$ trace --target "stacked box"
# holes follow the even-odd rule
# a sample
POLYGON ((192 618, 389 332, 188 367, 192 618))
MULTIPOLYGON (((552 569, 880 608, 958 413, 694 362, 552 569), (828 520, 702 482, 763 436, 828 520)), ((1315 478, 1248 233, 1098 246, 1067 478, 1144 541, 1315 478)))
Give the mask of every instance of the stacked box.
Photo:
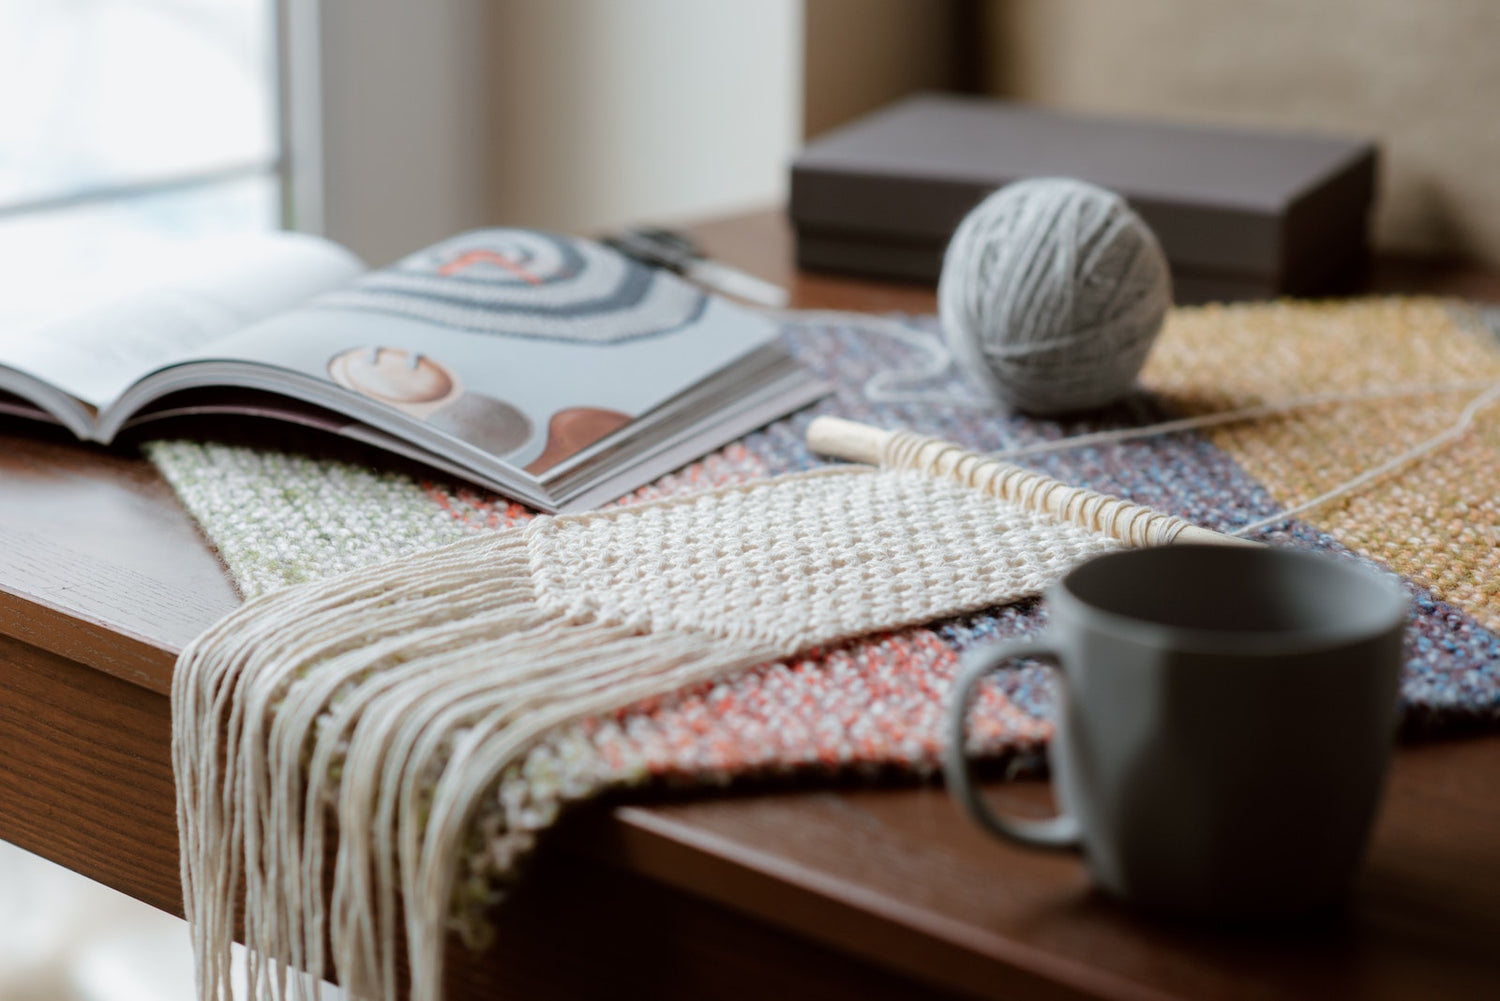
POLYGON ((889 278, 936 281, 947 241, 962 217, 989 192, 1018 179, 1068 175, 1121 193, 1158 236, 1171 265, 1177 302, 1335 294, 1356 283, 1367 259, 1369 219, 1376 187, 1377 149, 1369 140, 1319 135, 1208 127, 1070 114, 964 95, 922 94, 885 108, 807 144, 792 164, 790 209, 801 267, 889 278))

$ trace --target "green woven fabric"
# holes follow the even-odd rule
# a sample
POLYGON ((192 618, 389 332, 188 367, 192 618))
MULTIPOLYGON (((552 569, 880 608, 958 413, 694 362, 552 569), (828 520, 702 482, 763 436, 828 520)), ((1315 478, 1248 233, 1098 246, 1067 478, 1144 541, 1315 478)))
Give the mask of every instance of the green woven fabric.
POLYGON ((238 446, 180 441, 160 441, 147 444, 147 454, 196 518, 247 598, 285 586, 321 579, 395 557, 443 545, 474 533, 476 529, 452 516, 439 498, 405 475, 342 462, 238 446))

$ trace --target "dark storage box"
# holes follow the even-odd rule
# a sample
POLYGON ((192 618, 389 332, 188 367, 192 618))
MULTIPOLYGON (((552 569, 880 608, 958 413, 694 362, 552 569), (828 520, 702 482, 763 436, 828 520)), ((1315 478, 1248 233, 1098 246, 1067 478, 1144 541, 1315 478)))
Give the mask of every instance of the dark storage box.
POLYGON ((1047 175, 1076 177, 1122 194, 1157 234, 1172 267, 1177 302, 1337 293, 1357 279, 1366 259, 1368 220, 1374 194, 1377 153, 1373 143, 1345 138, 1177 125, 1066 114, 983 98, 930 94, 909 98, 808 143, 792 164, 790 213, 796 234, 798 262, 802 267, 887 277, 936 281, 947 241, 962 217, 989 192, 1014 180, 1047 175))

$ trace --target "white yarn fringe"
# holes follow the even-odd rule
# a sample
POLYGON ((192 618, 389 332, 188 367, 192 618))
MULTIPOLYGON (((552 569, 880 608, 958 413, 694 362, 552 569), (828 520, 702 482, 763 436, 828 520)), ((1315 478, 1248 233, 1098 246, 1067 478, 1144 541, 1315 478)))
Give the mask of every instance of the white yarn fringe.
MULTIPOLYGON (((443 946, 455 920, 479 911, 532 832, 506 818, 498 831, 476 823, 539 740, 569 723, 821 643, 985 607, 1037 592, 1074 564, 1118 543, 921 473, 836 469, 588 515, 553 518, 253 600, 196 639, 180 657, 172 695, 184 899, 198 961, 200 998, 230 998, 229 950, 242 891, 251 996, 303 998, 312 995, 310 971, 337 978, 354 997, 398 998, 398 939, 405 933, 411 998, 441 998, 443 946)), ((532 826, 551 822, 545 808, 532 826)))
POLYGON ((408 560, 396 581, 382 566, 316 587, 285 590, 260 599, 200 638, 183 654, 174 689, 174 759, 178 774, 183 883, 204 996, 229 997, 228 947, 242 877, 250 996, 303 997, 306 986, 292 971, 335 969, 353 996, 396 999, 397 899, 403 902, 413 998, 440 997, 442 948, 458 875, 475 804, 543 733, 564 723, 767 658, 768 651, 685 635, 652 635, 635 625, 544 609, 535 598, 522 533, 512 531, 408 560), (330 808, 341 832, 332 879, 331 914, 323 906, 330 808), (324 955, 325 929, 334 953, 324 955))

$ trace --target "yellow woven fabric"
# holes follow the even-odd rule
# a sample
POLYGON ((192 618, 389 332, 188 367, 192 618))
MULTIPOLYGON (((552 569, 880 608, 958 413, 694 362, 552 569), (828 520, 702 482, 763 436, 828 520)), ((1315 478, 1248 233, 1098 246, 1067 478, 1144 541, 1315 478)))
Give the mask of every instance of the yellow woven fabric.
MULTIPOLYGON (((1393 388, 1500 381, 1500 349, 1472 309, 1444 300, 1395 298, 1331 302, 1282 302, 1174 310, 1141 378, 1149 388, 1168 397, 1186 414, 1206 413, 1327 393, 1372 394, 1393 388)), ((1459 442, 1416 461, 1371 486, 1300 516, 1352 549, 1377 559, 1471 613, 1487 627, 1500 629, 1500 406, 1479 412, 1469 433, 1459 442)), ((1482 389, 1398 396, 1375 395, 1363 400, 1299 408, 1288 413, 1225 426, 1208 432, 1215 444, 1232 456, 1283 505, 1291 506, 1345 482, 1450 427, 1482 389)))

